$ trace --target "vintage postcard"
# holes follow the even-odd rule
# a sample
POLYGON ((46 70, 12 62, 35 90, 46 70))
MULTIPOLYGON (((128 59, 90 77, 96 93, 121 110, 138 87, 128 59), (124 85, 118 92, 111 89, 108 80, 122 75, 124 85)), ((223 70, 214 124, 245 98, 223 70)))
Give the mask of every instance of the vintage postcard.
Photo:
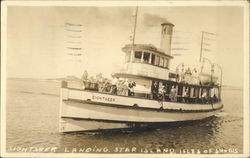
POLYGON ((185 157, 249 157, 249 2, 243 1, 85 1, 3 1, 1 7, 1 132, 1 157, 185 157))

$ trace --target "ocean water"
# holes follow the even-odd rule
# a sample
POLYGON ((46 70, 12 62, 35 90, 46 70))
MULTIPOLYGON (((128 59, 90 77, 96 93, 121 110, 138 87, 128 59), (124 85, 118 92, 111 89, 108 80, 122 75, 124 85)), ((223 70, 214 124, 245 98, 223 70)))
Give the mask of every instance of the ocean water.
POLYGON ((123 154, 123 153, 166 154, 240 154, 243 152, 243 90, 239 88, 229 87, 224 87, 222 95, 224 107, 223 111, 219 115, 207 120, 186 124, 158 129, 142 131, 109 133, 89 134, 63 134, 58 132, 59 102, 59 93, 60 83, 56 81, 48 80, 18 79, 7 79, 6 120, 6 151, 13 153, 21 153, 25 152, 40 153, 112 153, 123 154))

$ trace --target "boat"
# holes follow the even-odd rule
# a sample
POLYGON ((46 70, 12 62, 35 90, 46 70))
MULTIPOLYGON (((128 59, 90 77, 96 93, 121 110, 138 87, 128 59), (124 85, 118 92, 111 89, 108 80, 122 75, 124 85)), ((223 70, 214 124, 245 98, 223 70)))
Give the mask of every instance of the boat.
POLYGON ((182 123, 196 121, 205 119, 215 115, 223 109, 221 97, 221 90, 222 82, 218 83, 218 77, 213 75, 215 63, 212 66, 211 74, 203 72, 184 72, 184 64, 181 64, 182 70, 181 72, 177 66, 176 70, 170 70, 170 63, 173 58, 171 55, 171 43, 174 24, 167 22, 161 24, 161 38, 160 49, 150 44, 135 44, 134 41, 135 35, 134 35, 132 44, 127 44, 121 49, 125 54, 125 64, 117 69, 112 75, 113 78, 130 84, 120 92, 118 86, 107 83, 105 91, 103 88, 104 86, 99 83, 88 81, 67 81, 63 80, 61 83, 60 100, 59 127, 59 132, 67 133, 68 132, 93 132, 119 130, 125 130, 149 128, 157 128, 164 127, 170 124, 182 123))

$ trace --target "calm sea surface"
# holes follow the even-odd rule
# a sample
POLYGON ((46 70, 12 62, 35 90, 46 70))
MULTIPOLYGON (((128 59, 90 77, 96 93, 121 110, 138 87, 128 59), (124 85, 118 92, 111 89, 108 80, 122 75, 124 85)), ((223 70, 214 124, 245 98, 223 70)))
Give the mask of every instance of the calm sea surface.
POLYGON ((21 79, 9 79, 7 82, 6 128, 7 132, 6 148, 7 152, 33 152, 37 153, 52 152, 63 153, 67 152, 102 153, 162 153, 166 154, 171 153, 204 153, 223 154, 243 153, 243 93, 242 89, 230 87, 223 88, 223 96, 224 111, 217 116, 213 118, 199 122, 160 129, 141 131, 126 133, 122 132, 118 133, 88 134, 62 134, 58 132, 59 100, 59 91, 60 83, 56 81, 49 81, 21 79))

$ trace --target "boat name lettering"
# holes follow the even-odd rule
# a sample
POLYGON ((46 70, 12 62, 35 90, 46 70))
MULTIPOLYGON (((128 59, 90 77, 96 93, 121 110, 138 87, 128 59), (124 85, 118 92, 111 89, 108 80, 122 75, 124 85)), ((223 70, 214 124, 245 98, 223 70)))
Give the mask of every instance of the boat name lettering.
POLYGON ((100 100, 105 101, 114 102, 115 100, 115 98, 108 97, 102 96, 94 96, 93 94, 92 99, 95 100, 100 100))

